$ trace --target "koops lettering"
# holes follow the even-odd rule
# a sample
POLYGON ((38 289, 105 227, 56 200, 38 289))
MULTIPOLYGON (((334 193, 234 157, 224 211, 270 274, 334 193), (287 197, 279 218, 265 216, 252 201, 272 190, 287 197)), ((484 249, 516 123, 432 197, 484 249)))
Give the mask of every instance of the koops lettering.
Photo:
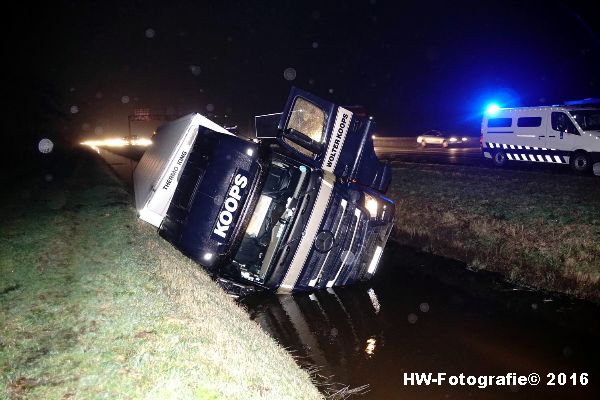
POLYGON ((248 186, 248 178, 245 172, 241 170, 237 170, 229 187, 226 193, 226 197, 223 204, 220 209, 213 231, 212 237, 222 244, 226 239, 231 226, 235 221, 238 215, 246 194, 244 189, 248 186))

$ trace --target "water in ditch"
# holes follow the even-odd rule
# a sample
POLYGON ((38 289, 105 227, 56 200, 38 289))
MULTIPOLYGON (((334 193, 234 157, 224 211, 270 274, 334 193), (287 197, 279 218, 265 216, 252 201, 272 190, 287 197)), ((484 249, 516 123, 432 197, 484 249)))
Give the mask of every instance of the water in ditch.
POLYGON ((459 263, 389 243, 382 259, 377 279, 364 285, 290 296, 259 294, 240 300, 257 323, 304 364, 318 367, 321 375, 331 376, 333 381, 352 387, 368 385, 368 391, 357 398, 374 399, 441 399, 488 398, 492 399, 565 398, 599 398, 600 361, 600 308, 594 304, 523 289, 503 283, 496 275, 471 272, 459 263), (538 386, 524 385, 492 386, 484 387, 451 385, 447 382, 425 386, 411 385, 404 381, 405 373, 446 373, 446 380, 452 375, 497 376, 512 373, 519 375, 539 374, 541 381, 538 386), (546 385, 551 379, 551 373, 555 374, 554 385, 546 385))

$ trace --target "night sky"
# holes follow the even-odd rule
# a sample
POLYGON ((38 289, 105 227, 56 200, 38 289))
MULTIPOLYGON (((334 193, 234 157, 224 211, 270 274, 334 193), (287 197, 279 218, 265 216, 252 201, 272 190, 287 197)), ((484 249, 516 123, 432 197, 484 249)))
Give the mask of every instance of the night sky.
POLYGON ((49 2, 35 13, 25 5, 11 22, 11 52, 16 55, 12 80, 16 83, 17 117, 28 112, 30 122, 21 129, 40 130, 52 124, 55 134, 73 138, 127 135, 127 116, 136 108, 149 108, 155 113, 184 113, 194 111, 216 116, 219 122, 248 129, 252 115, 281 111, 292 84, 344 105, 363 105, 376 117, 379 135, 413 135, 432 128, 477 134, 482 111, 488 101, 495 100, 506 106, 549 104, 586 97, 600 97, 600 47, 598 13, 592 14, 592 2, 545 1, 523 2, 497 1, 449 2, 399 2, 376 0, 338 2, 310 1, 246 2, 178 2, 174 1, 96 2, 49 2))

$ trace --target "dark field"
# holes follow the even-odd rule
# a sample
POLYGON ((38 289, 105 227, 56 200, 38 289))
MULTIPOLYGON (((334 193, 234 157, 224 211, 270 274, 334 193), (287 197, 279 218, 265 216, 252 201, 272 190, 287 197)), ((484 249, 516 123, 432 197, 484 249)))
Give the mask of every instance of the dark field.
POLYGON ((592 176, 577 176, 567 173, 554 174, 548 171, 501 170, 488 168, 442 165, 406 164, 395 165, 392 186, 388 195, 397 202, 394 238, 401 243, 412 245, 433 253, 465 261, 472 269, 484 269, 502 273, 509 281, 541 289, 566 293, 596 301, 600 301, 600 180, 592 176))

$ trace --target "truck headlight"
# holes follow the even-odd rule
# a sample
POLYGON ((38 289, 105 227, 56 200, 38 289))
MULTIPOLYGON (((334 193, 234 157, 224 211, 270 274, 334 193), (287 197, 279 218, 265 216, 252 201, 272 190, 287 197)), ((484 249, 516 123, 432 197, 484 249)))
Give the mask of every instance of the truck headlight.
POLYGON ((377 217, 378 213, 378 202, 375 197, 365 192, 364 197, 364 205, 365 207, 368 211, 371 217, 373 218, 377 217))
POLYGON ((451 142, 457 142, 458 139, 454 137, 452 137, 448 140, 451 142))

